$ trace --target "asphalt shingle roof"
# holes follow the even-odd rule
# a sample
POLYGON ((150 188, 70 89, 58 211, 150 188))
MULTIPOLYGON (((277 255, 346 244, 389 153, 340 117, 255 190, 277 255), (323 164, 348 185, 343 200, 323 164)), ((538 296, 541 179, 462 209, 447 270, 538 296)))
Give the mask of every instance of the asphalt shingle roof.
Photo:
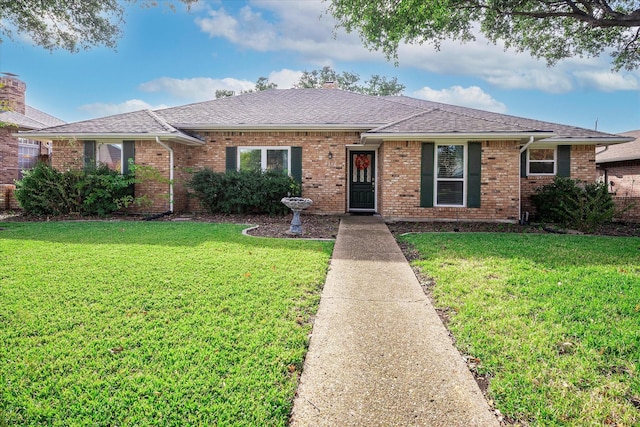
POLYGON ((240 128, 244 129, 289 127, 302 129, 307 128, 361 129, 369 134, 460 133, 490 134, 495 133, 553 133, 556 138, 574 138, 582 140, 620 138, 614 135, 586 129, 428 101, 402 96, 378 97, 358 94, 337 89, 277 89, 252 93, 152 111, 145 110, 51 127, 38 132, 43 135, 65 134, 82 135, 100 134, 173 135, 190 138, 180 130, 206 130, 240 128))
POLYGON ((609 146, 605 149, 599 148, 596 151, 596 163, 603 163, 620 161, 635 160, 640 159, 640 130, 633 131, 622 133, 619 135, 634 138, 636 139, 630 142, 609 146))
POLYGON ((192 128, 200 126, 208 127, 238 125, 330 125, 357 126, 361 125, 365 128, 371 128, 395 121, 416 113, 416 108, 408 105, 400 105, 379 97, 373 97, 336 89, 287 89, 285 90, 271 90, 246 94, 161 110, 156 112, 175 126, 192 128))
POLYGON ((47 128, 43 132, 49 133, 72 134, 98 134, 102 135, 107 134, 164 134, 168 135, 182 133, 167 123, 155 113, 149 110, 141 110, 134 112, 126 113, 83 121, 65 124, 47 128))
POLYGON ((0 122, 9 123, 15 125, 21 129, 40 129, 65 123, 65 122, 57 118, 27 105, 25 107, 25 114, 14 111, 5 111, 0 114, 0 122))

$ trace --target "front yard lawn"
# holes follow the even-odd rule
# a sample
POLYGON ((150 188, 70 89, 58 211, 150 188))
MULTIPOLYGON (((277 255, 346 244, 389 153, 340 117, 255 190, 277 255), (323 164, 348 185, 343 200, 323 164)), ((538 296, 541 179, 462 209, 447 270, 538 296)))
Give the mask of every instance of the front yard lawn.
POLYGON ((468 233, 405 234, 401 240, 415 246, 421 258, 413 264, 433 280, 433 294, 437 307, 446 311, 450 320, 448 325, 461 352, 467 356, 479 374, 491 377, 487 396, 508 420, 534 426, 563 425, 583 426, 590 425, 640 426, 640 239, 582 236, 468 233))
POLYGON ((311 329, 310 317, 315 314, 333 243, 251 238, 240 235, 241 226, 203 223, 67 222, 59 223, 0 223, 0 425, 139 425, 185 426, 190 425, 286 426, 311 329))

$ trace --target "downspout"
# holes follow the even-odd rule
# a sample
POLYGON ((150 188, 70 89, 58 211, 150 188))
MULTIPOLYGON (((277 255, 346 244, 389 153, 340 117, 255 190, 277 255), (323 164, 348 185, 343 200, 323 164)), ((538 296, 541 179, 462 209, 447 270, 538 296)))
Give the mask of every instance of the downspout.
POLYGON ((173 187, 174 179, 174 153, 171 147, 166 144, 162 142, 158 136, 156 136, 156 142, 164 148, 169 151, 170 171, 169 170, 170 188, 170 208, 169 210, 172 215, 174 212, 174 185, 173 187))
MULTIPOLYGON (((518 212, 519 222, 522 223, 522 201, 521 194, 522 184, 521 180, 522 174, 522 163, 519 156, 518 161, 519 167, 518 180, 519 178, 518 192, 518 202, 519 200, 518 212)), ((534 137, 530 136, 529 140, 520 150, 520 156, 534 141, 534 137)))

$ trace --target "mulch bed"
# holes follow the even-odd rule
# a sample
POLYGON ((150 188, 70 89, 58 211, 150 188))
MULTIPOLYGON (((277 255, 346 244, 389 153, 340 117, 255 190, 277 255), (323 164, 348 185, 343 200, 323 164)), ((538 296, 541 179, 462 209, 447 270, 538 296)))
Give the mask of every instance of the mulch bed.
MULTIPOLYGON (((99 218, 72 216, 56 217, 30 217, 17 214, 0 212, 0 221, 47 221, 70 220, 136 220, 222 222, 251 225, 257 227, 248 231, 249 235, 261 237, 294 238, 336 239, 341 216, 333 215, 301 215, 303 233, 299 235, 293 235, 289 233, 290 223, 292 218, 291 214, 283 216, 227 214, 210 215, 206 214, 180 215, 156 215, 152 217, 129 215, 116 215, 105 218, 99 218)), ((524 225, 505 223, 467 222, 413 222, 402 221, 388 223, 388 228, 396 236, 406 233, 421 232, 486 232, 531 233, 576 233, 558 228, 540 225, 524 225)), ((640 224, 615 222, 601 227, 593 233, 597 235, 616 236, 631 236, 640 237, 640 224)))

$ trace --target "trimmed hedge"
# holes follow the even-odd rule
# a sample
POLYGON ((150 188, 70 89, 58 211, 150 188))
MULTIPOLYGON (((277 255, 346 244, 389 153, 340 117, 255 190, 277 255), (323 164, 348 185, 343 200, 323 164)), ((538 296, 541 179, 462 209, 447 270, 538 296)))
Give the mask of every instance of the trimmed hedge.
POLYGON ((290 210, 279 201, 284 197, 299 194, 301 187, 292 177, 285 175, 280 172, 229 171, 224 173, 215 172, 211 169, 205 168, 194 173, 188 184, 194 195, 199 201, 202 207, 210 213, 232 213, 239 214, 248 213, 276 215, 286 214, 290 210))

